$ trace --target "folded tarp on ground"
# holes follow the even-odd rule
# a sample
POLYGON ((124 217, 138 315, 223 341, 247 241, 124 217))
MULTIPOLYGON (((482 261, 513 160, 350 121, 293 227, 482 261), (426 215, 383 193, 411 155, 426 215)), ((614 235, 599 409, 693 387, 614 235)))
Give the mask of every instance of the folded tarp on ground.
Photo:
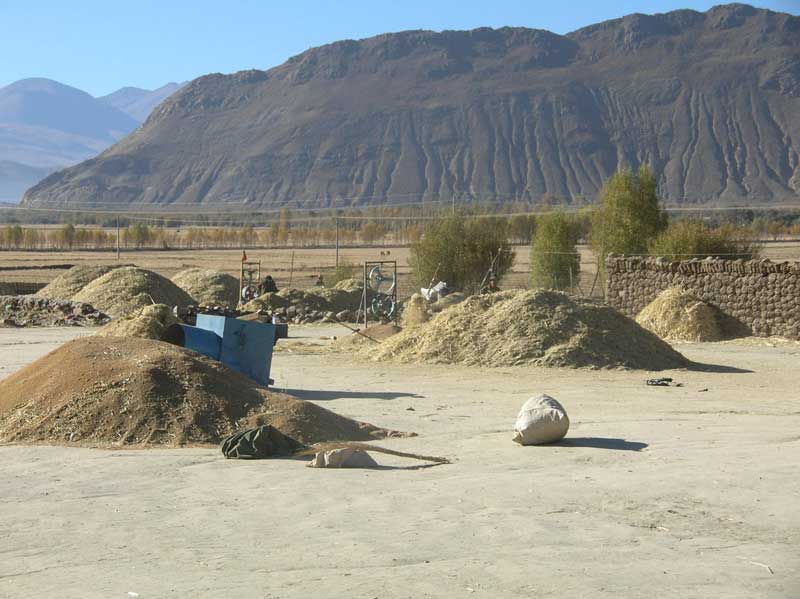
POLYGON ((238 432, 224 439, 221 445, 221 450, 226 458, 237 459, 260 459, 272 457, 287 457, 304 448, 303 444, 285 435, 270 425, 265 425, 238 432))

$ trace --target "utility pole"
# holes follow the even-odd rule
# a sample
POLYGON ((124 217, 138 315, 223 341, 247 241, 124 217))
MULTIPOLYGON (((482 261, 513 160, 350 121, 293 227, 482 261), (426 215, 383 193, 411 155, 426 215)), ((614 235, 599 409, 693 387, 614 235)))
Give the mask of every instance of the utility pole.
POLYGON ((120 235, 119 216, 117 216, 116 219, 117 245, 116 243, 117 260, 121 259, 120 258, 120 235))
POLYGON ((335 223, 336 237, 335 241, 336 245, 336 267, 338 270, 339 262, 339 220, 338 215, 335 219, 335 223))

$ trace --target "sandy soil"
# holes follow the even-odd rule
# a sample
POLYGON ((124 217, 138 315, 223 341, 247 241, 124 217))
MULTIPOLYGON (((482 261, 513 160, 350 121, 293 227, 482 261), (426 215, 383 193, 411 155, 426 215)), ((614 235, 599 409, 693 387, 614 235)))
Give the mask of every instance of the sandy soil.
MULTIPOLYGON (((646 387, 646 372, 552 370, 529 368, 491 369, 366 365, 334 353, 314 353, 313 343, 342 329, 295 327, 297 350, 277 353, 272 366, 277 386, 346 415, 396 429, 417 431, 420 437, 385 441, 389 448, 452 457, 454 464, 420 469, 417 463, 377 454, 382 470, 313 470, 294 460, 227 462, 213 449, 137 450, 116 451, 55 447, 0 446, 0 597, 126 598, 131 591, 142 597, 396 597, 800 597, 800 477, 800 391, 797 385, 800 344, 756 341, 677 346, 691 358, 718 367, 669 373, 684 387, 646 387), (568 441, 556 446, 522 448, 509 441, 516 412, 528 395, 546 390, 564 403, 573 422, 568 441)), ((4 376, 65 340, 86 330, 0 330, 0 375, 4 376)))

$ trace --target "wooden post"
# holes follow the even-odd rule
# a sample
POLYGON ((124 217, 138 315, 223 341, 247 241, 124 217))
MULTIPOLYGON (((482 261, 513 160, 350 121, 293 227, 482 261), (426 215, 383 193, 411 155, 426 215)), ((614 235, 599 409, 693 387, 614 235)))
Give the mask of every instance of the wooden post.
POLYGON ((119 215, 118 217, 117 215, 116 220, 117 243, 116 246, 117 260, 121 259, 120 258, 120 236, 119 215))

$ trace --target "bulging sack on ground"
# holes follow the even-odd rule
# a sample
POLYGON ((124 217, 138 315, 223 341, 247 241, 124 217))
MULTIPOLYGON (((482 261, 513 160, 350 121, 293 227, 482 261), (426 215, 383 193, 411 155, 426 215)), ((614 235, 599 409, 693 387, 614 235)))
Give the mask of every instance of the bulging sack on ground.
POLYGON ((545 394, 541 394, 527 400, 521 409, 517 417, 513 441, 523 445, 534 445, 552 443, 559 441, 565 436, 569 428, 569 419, 563 406, 555 399, 545 394))
POLYGON ((365 451, 355 448, 339 448, 333 450, 317 452, 314 457, 308 465, 308 467, 319 468, 376 468, 378 465, 370 455, 365 451))

